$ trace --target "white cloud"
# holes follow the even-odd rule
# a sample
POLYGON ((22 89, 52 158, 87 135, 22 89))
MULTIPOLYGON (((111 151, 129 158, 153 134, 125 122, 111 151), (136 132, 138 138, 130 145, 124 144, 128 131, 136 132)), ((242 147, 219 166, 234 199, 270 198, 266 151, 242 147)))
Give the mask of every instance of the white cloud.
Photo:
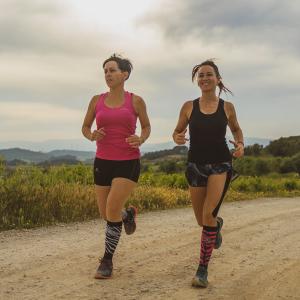
POLYGON ((9 128, 9 131, 1 129, 0 136, 0 140, 7 140, 20 139, 27 140, 34 139, 68 138, 68 139, 81 137, 80 131, 84 116, 80 110, 41 103, 32 103, 28 102, 25 104, 22 102, 2 102, 1 104, 0 117, 3 128, 9 128))
POLYGON ((196 98, 201 92, 191 81, 191 70, 194 65, 206 59, 215 57, 225 83, 234 92, 235 97, 229 99, 235 104, 245 136, 272 137, 295 134, 298 125, 300 69, 299 38, 295 32, 300 25, 298 15, 300 6, 296 1, 282 2, 268 0, 249 2, 230 0, 231 5, 217 1, 179 0, 116 1, 88 0, 84 2, 77 0, 49 1, 32 0, 28 1, 14 0, 0 3, 0 97, 1 139, 23 139, 25 134, 27 140, 55 138, 79 138, 82 119, 90 98, 95 94, 107 90, 103 79, 102 61, 114 52, 121 53, 132 60, 134 68, 130 79, 126 84, 126 89, 134 92, 145 98, 152 123, 151 143, 170 140, 183 101, 196 98), (283 111, 288 118, 282 118, 283 111), (119 4, 118 10, 114 9, 119 4))

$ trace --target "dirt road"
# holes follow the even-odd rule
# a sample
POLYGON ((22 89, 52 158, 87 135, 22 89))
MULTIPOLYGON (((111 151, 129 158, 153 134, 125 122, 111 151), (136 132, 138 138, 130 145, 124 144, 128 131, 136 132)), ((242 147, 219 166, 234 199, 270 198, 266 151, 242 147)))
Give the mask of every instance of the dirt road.
POLYGON ((262 199, 224 204, 220 214, 224 218, 223 237, 223 245, 219 250, 215 250, 209 268, 209 287, 205 289, 191 288, 191 280, 196 270, 198 261, 200 230, 197 226, 191 208, 152 212, 139 215, 137 233, 127 237, 124 231, 114 260, 114 279, 101 281, 93 279, 94 272, 98 264, 97 259, 103 252, 103 234, 104 222, 97 221, 29 230, 0 232, 0 299, 149 299, 281 299, 300 299, 300 197, 281 199, 262 199))

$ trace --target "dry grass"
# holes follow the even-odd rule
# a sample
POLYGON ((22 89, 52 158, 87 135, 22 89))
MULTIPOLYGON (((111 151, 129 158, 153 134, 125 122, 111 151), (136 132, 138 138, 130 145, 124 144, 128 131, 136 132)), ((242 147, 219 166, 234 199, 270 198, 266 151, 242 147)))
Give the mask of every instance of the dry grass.
MULTIPOLYGON (((21 227, 26 228, 51 224, 58 222, 65 222, 82 221, 97 218, 98 213, 92 180, 92 171, 90 167, 82 166, 56 167, 47 170, 34 167, 19 168, 12 172, 8 172, 3 169, 0 175, 0 230, 21 227)), ((183 174, 174 174, 170 175, 147 173, 141 176, 140 183, 128 200, 128 204, 137 206, 140 211, 145 211, 190 206, 190 201, 187 186, 183 174)), ((233 182, 231 187, 226 196, 225 201, 235 201, 260 197, 277 196, 287 197, 300 195, 300 184, 299 177, 292 176, 283 178, 259 177, 242 177, 233 182)))

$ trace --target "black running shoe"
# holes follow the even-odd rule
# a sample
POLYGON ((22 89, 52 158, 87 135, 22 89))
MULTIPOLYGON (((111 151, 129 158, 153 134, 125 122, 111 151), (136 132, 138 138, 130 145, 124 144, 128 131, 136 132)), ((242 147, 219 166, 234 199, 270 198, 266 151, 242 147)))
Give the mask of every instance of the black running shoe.
POLYGON ((196 274, 192 281, 192 286, 206 288, 208 284, 208 280, 207 279, 208 273, 206 268, 200 265, 199 266, 197 270, 196 274))
POLYGON ((215 242, 214 249, 219 249, 222 243, 222 238, 221 231, 223 224, 223 219, 221 217, 217 217, 217 225, 218 229, 215 242))
POLYGON ((101 259, 100 260, 100 264, 98 268, 94 277, 96 279, 107 279, 111 278, 113 269, 113 265, 112 260, 103 258, 101 259))
POLYGON ((126 209, 127 216, 123 219, 124 228, 127 235, 133 234, 135 232, 136 228, 136 223, 135 221, 137 213, 137 208, 131 206, 126 209))

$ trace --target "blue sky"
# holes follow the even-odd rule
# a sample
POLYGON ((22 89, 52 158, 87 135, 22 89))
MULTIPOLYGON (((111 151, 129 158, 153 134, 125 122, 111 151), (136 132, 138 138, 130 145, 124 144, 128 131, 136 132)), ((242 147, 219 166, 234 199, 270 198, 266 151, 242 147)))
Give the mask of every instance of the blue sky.
POLYGON ((231 0, 227 1, 205 0, 130 0, 124 1, 80 0, 9 0, 0 1, 0 149, 2 141, 32 141, 81 139, 81 124, 91 96, 107 90, 103 77, 102 62, 114 52, 120 53, 132 60, 134 68, 125 88, 143 97, 147 105, 152 125, 152 133, 149 143, 170 142, 172 132, 176 124, 180 108, 184 101, 194 99, 199 96, 199 88, 190 81, 192 67, 208 58, 216 58, 224 82, 234 93, 234 97, 224 95, 224 99, 234 103, 244 136, 275 139, 280 137, 300 134, 299 102, 300 88, 300 39, 298 34, 300 9, 300 2, 261 0, 245 1, 231 0))

